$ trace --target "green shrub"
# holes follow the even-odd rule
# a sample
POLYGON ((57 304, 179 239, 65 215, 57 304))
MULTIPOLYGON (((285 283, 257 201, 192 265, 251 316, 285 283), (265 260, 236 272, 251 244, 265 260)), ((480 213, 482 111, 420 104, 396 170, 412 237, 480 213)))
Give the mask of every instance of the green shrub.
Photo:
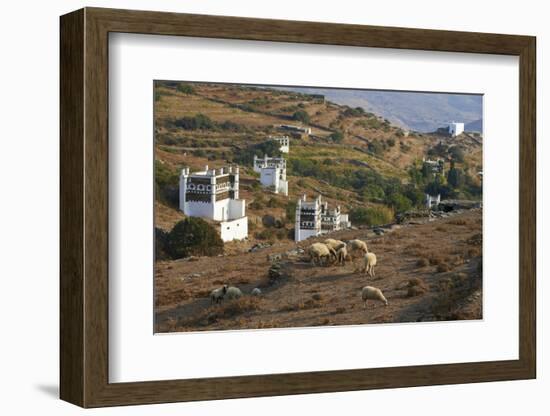
POLYGON ((155 261, 164 260, 168 259, 169 257, 166 250, 167 241, 168 233, 160 228, 155 227, 155 261))
POLYGON ((196 217, 189 217, 177 223, 167 235, 166 246, 168 254, 174 259, 192 256, 214 256, 223 253, 223 242, 215 228, 203 219, 196 217))
POLYGON ((189 84, 185 83, 179 83, 177 87, 177 90, 185 94, 195 94, 195 90, 193 86, 189 84))
POLYGON ((299 110, 295 112, 294 111, 293 118, 294 120, 299 121, 305 124, 309 124, 310 120, 309 114, 304 110, 299 110))
POLYGON ((287 221, 293 223, 295 222, 296 206, 297 205, 296 201, 292 200, 287 203, 285 210, 286 217, 287 221))
POLYGON ((393 207, 396 212, 399 213, 407 211, 411 209, 412 207, 412 201, 402 194, 398 193, 395 193, 389 196, 388 200, 389 204, 393 207))
POLYGON ((374 226, 378 225, 387 224, 394 220, 394 211, 390 208, 386 206, 377 206, 373 207, 362 207, 352 208, 350 211, 350 220, 353 225, 363 225, 374 226))
POLYGON ((339 131, 340 130, 333 132, 329 137, 332 141, 336 143, 340 143, 343 141, 344 137, 344 136, 343 132, 339 131))
POLYGON ((157 160, 155 160, 154 167, 155 193, 155 199, 173 207, 177 207, 179 204, 179 173, 157 160))

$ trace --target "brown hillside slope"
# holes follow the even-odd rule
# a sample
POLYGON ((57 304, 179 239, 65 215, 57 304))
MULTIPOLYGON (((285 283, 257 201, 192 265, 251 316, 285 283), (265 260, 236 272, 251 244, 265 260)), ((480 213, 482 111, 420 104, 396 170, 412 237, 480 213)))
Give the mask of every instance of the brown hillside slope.
POLYGON ((376 279, 355 271, 355 267, 349 263, 344 266, 315 266, 293 250, 304 248, 320 238, 299 242, 279 242, 268 248, 245 254, 240 253, 210 258, 199 258, 194 261, 175 261, 157 262, 155 266, 155 297, 156 331, 160 332, 252 328, 295 327, 326 325, 344 325, 389 322, 408 322, 481 318, 481 232, 482 210, 474 209, 453 216, 418 225, 398 227, 379 238, 368 230, 351 230, 334 233, 330 237, 346 239, 365 238, 371 252, 377 253, 376 279), (238 286, 246 294, 242 299, 211 306, 208 297, 211 290, 224 284, 238 286), (372 303, 366 310, 359 294, 364 285, 376 286, 384 292, 389 302, 389 307, 372 303), (269 255, 287 253, 281 261, 281 276, 274 280, 268 279, 268 271, 271 265, 269 255), (260 287, 263 292, 262 297, 254 298, 247 294, 255 287, 260 287))

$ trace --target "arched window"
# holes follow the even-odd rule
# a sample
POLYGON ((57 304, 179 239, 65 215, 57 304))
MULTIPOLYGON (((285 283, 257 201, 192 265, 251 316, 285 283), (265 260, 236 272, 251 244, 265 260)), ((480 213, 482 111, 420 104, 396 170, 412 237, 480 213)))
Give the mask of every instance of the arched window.
POLYGON ((199 190, 200 191, 204 190, 204 185, 200 184, 197 186, 198 191, 199 190))
POLYGON ((195 189, 195 184, 191 183, 188 185, 188 189, 193 190, 195 189))

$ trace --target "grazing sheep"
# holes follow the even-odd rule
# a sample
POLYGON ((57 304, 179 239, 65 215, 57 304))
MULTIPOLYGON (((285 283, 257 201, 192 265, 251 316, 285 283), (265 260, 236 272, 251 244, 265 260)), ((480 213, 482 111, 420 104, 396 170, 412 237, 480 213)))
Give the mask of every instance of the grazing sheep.
POLYGON ((373 279, 375 276, 374 267, 375 267, 377 263, 377 259, 375 254, 371 252, 372 253, 367 253, 364 258, 364 263, 363 272, 368 273, 373 279))
POLYGON ((224 298, 226 298, 230 300, 235 299, 242 297, 242 293, 240 289, 236 287, 231 286, 227 288, 224 298))
POLYGON ((330 247, 336 251, 336 252, 343 247, 346 247, 346 243, 342 241, 333 239, 327 239, 323 242, 329 247, 330 247))
POLYGON ((254 296, 259 296, 263 293, 262 292, 259 288, 255 288, 251 291, 251 295, 254 296))
POLYGON ((365 302, 365 308, 367 308, 367 301, 369 300, 373 300, 382 302, 387 306, 388 306, 388 302, 387 300, 380 289, 370 286, 365 286, 362 290, 362 298, 365 302))
POLYGON ((227 293, 228 287, 227 285, 223 285, 221 288, 215 289, 210 293, 210 297, 211 303, 217 303, 215 304, 222 302, 225 295, 227 293))
POLYGON ((331 257, 337 258, 336 252, 330 247, 323 243, 314 243, 309 247, 308 252, 310 256, 311 261, 315 264, 321 264, 321 259, 325 258, 327 263, 333 258, 331 257))
POLYGON ((352 258, 363 258, 368 252, 367 244, 364 241, 357 239, 349 241, 348 246, 347 246, 349 253, 350 254, 352 258))
POLYGON ((337 256, 338 264, 343 265, 345 265, 345 262, 349 257, 346 246, 344 246, 337 250, 337 256))

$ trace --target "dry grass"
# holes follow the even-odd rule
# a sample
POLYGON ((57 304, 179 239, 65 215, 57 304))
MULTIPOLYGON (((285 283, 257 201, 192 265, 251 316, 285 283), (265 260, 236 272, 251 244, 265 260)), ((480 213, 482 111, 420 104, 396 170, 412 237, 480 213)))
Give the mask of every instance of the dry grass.
MULTIPOLYGON (((266 273, 271 264, 266 260, 268 254, 278 254, 297 247, 295 243, 279 241, 272 247, 257 252, 244 254, 237 250, 223 257, 200 258, 195 262, 162 262, 156 264, 156 330, 161 332, 251 328, 274 328, 390 322, 414 322, 420 320, 463 319, 480 318, 482 309, 466 306, 472 304, 480 305, 481 297, 468 300, 472 292, 470 281, 474 275, 479 277, 481 246, 468 244, 480 231, 480 223, 475 220, 482 212, 474 211, 461 214, 467 225, 444 224, 450 229, 446 234, 435 232, 438 222, 403 227, 396 238, 389 235, 395 232, 367 240, 370 250, 377 253, 378 258, 376 286, 382 290, 390 302, 388 307, 382 306, 365 310, 361 297, 361 288, 369 283, 364 274, 354 272, 354 265, 350 263, 343 266, 316 267, 298 257, 285 259, 285 269, 289 277, 269 284, 266 273), (208 297, 209 292, 223 283, 239 287, 245 295, 237 301, 211 306, 208 297), (255 287, 262 287, 263 295, 257 298, 247 295, 255 287), (201 277, 187 277, 199 272, 201 277)), ((349 230, 335 233, 334 237, 340 239, 365 238, 366 230, 349 230)), ((318 239, 298 244, 302 249, 318 239)))

